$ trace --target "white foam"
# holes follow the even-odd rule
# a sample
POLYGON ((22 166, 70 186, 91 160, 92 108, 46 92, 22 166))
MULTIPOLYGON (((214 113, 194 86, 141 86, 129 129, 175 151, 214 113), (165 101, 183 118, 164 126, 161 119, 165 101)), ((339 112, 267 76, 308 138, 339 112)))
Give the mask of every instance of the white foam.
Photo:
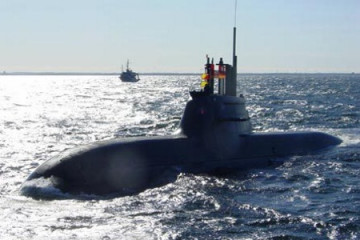
POLYGON ((343 129, 336 131, 336 135, 343 141, 342 146, 360 145, 360 128, 352 128, 350 129, 343 129))
POLYGON ((53 185, 50 178, 38 178, 30 180, 29 180, 23 183, 21 187, 20 192, 22 195, 38 198, 52 199, 57 198, 55 199, 68 198, 69 194, 64 193, 53 185))

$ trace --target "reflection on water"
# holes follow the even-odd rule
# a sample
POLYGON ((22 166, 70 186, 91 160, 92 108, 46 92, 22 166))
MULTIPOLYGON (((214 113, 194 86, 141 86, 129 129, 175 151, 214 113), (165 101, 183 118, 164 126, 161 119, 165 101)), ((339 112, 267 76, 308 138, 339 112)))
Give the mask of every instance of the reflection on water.
POLYGON ((137 195, 107 199, 95 196, 80 195, 76 200, 49 186, 48 191, 61 196, 61 200, 39 201, 19 195, 18 190, 26 178, 37 166, 65 149, 99 140, 133 136, 168 135, 176 131, 185 105, 189 98, 188 90, 198 88, 199 76, 142 76, 138 83, 123 83, 115 76, 0 76, 0 218, 0 236, 5 239, 86 239, 117 239, 121 238, 160 239, 294 239, 358 239, 360 230, 360 189, 358 185, 358 177, 360 173, 360 128, 359 119, 360 75, 292 74, 272 74, 268 75, 240 75, 238 89, 246 96, 249 111, 255 131, 319 130, 338 136, 345 142, 333 151, 313 156, 293 157, 281 166, 221 177, 180 174, 175 181, 161 187, 147 190, 137 195))

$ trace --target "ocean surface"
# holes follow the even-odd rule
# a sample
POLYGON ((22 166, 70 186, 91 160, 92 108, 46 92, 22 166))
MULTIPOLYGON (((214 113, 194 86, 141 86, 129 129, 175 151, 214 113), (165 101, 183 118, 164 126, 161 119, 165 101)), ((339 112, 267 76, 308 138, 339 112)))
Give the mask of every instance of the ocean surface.
POLYGON ((188 91, 199 87, 200 76, 182 75, 141 76, 141 81, 134 83, 124 83, 114 76, 0 76, 0 239, 360 239, 360 74, 244 74, 238 76, 238 92, 245 95, 254 130, 258 132, 308 130, 327 132, 342 139, 343 143, 332 150, 315 155, 289 158, 282 165, 219 177, 203 175, 179 174, 175 181, 158 188, 150 189, 133 196, 107 198, 99 196, 75 196, 63 193, 51 186, 44 185, 42 194, 56 197, 39 200, 20 195, 19 189, 31 172, 42 163, 66 149, 100 140, 112 139, 120 137, 169 135, 177 130, 186 102, 190 99, 188 91))

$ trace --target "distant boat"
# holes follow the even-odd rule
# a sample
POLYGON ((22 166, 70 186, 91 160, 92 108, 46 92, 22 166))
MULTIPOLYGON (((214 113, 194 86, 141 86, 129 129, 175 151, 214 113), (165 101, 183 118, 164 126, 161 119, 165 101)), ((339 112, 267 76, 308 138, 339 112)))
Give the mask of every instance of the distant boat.
POLYGON ((127 66, 126 71, 121 70, 123 71, 122 72, 119 78, 124 82, 136 82, 140 80, 139 75, 138 73, 132 71, 129 67, 129 59, 127 62, 127 66))

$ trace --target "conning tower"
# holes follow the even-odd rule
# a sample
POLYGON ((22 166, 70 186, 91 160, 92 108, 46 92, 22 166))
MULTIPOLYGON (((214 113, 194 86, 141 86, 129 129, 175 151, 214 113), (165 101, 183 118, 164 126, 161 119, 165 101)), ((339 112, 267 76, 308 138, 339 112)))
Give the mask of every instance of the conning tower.
POLYGON ((220 59, 216 69, 213 58, 212 61, 207 55, 207 61, 205 65, 205 71, 202 75, 201 87, 201 91, 194 91, 190 92, 192 100, 187 103, 180 125, 182 133, 189 137, 202 136, 207 136, 212 134, 224 136, 223 135, 229 136, 250 134, 252 130, 249 116, 245 106, 245 98, 241 95, 237 98, 237 67, 236 44, 236 29, 234 26, 233 33, 233 61, 232 65, 223 63, 223 58, 220 59), (217 94, 214 89, 215 79, 218 79, 218 89, 217 94))

